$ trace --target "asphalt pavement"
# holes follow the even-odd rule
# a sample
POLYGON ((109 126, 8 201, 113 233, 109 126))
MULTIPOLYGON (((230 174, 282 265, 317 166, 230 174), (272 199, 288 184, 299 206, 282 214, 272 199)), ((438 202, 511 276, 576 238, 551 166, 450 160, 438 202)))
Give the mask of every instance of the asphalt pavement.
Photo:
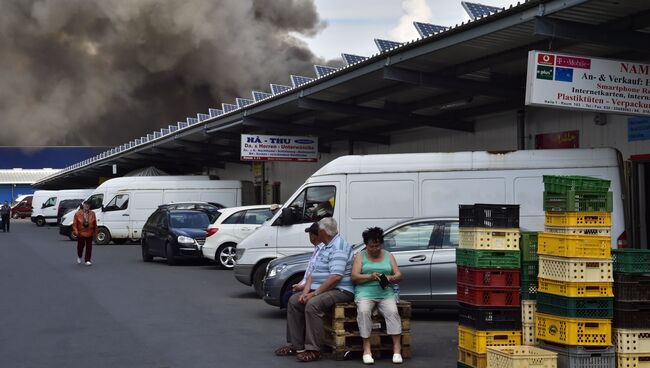
MULTIPOLYGON (((220 270, 208 262, 187 262, 178 266, 167 266, 162 260, 149 263, 142 262, 138 244, 95 246, 92 267, 76 264, 76 244, 59 235, 56 227, 38 228, 27 220, 12 221, 12 232, 0 234, 0 368, 76 367, 91 368, 109 367, 196 368, 211 367, 266 367, 315 366, 357 367, 361 365, 360 359, 339 362, 326 358, 316 363, 299 363, 289 357, 274 357, 273 351, 285 342, 285 313, 256 298, 252 289, 237 282, 230 271, 220 270)), ((451 311, 415 311, 412 320, 412 349, 414 357, 403 364, 410 367, 455 367, 457 356, 456 314, 451 311)), ((389 360, 377 360, 376 366, 393 366, 389 360)))

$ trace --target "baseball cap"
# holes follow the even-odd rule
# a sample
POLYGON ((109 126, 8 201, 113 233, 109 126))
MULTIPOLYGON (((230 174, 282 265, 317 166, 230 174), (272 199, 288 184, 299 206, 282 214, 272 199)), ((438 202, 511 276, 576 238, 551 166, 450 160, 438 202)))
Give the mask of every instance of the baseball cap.
POLYGON ((315 234, 313 235, 317 235, 319 231, 319 227, 318 222, 314 222, 311 226, 305 229, 305 232, 315 234))

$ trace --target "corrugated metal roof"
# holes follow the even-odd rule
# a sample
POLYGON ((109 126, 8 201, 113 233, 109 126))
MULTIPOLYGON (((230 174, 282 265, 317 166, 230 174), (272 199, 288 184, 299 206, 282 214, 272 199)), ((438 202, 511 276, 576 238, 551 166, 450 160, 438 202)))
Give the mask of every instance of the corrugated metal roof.
POLYGON ((10 170, 2 169, 0 172, 0 184, 32 184, 48 176, 53 175, 59 172, 59 169, 14 169, 10 170))

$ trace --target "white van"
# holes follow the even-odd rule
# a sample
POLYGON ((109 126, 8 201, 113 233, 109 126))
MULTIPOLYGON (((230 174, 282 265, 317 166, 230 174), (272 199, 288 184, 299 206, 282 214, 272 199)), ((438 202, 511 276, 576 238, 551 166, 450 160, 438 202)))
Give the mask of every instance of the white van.
POLYGON ((379 226, 385 228, 398 221, 419 217, 458 218, 458 204, 491 203, 520 205, 520 228, 540 232, 544 227, 543 196, 543 175, 583 175, 611 180, 615 200, 614 205, 612 235, 614 248, 617 238, 625 232, 624 226, 620 153, 613 148, 598 149, 540 150, 517 151, 506 153, 472 152, 372 155, 362 156, 345 156, 334 160, 313 174, 290 198, 275 216, 237 246, 235 277, 244 284, 254 286, 259 295, 262 291, 262 282, 268 262, 274 258, 312 251, 313 247, 308 241, 304 230, 310 223, 331 215, 338 221, 340 233, 350 244, 360 243, 362 231, 369 226, 379 226))
POLYGON ((175 180, 173 181, 147 181, 135 183, 120 190, 101 208, 101 214, 98 218, 98 230, 95 240, 97 244, 107 244, 112 240, 116 243, 122 243, 129 239, 136 240, 140 238, 142 228, 150 215, 162 204, 177 202, 198 201, 213 203, 217 203, 225 207, 240 206, 253 203, 255 199, 253 186, 251 182, 220 180, 175 180))
POLYGON ((46 224, 56 224, 59 204, 64 200, 73 199, 84 199, 93 192, 93 189, 75 189, 71 190, 47 191, 36 191, 32 201, 33 211, 30 219, 38 226, 43 226, 46 224))

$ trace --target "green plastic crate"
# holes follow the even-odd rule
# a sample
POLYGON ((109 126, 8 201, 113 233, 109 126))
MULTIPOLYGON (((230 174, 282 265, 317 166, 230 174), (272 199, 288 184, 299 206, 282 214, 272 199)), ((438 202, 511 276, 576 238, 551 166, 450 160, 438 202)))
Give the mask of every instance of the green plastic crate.
POLYGON ((550 314, 558 316, 573 318, 585 318, 608 319, 612 319, 614 312, 614 298, 606 298, 597 297, 585 298, 567 297, 541 292, 537 294, 537 302, 536 307, 538 312, 550 314))
POLYGON ((538 275, 539 265, 538 261, 533 261, 535 262, 522 262, 521 265, 521 279, 531 280, 536 279, 537 279, 538 275))
POLYGON ((565 193, 558 193, 544 192, 544 210, 551 212, 613 212, 613 192, 586 192, 570 191, 565 193))
POLYGON ((521 254, 521 258, 523 262, 537 262, 538 258, 537 252, 538 238, 538 232, 520 232, 520 243, 519 245, 521 254))
POLYGON ((474 368, 469 365, 467 365, 461 362, 457 362, 457 368, 474 368))
POLYGON ((613 267, 614 265, 613 271, 617 273, 639 273, 637 274, 646 273, 650 273, 650 250, 642 249, 612 249, 613 267))
POLYGON ((536 300, 538 292, 538 278, 530 279, 525 279, 521 278, 521 300, 536 300))
POLYGON ((516 269, 520 268, 520 251, 480 250, 461 248, 456 248, 456 263, 461 266, 481 268, 501 268, 516 269))
POLYGON ((607 180, 590 177, 580 176, 552 176, 544 175, 543 180, 546 192, 557 193, 566 193, 572 191, 603 192, 609 191, 611 181, 607 180))

